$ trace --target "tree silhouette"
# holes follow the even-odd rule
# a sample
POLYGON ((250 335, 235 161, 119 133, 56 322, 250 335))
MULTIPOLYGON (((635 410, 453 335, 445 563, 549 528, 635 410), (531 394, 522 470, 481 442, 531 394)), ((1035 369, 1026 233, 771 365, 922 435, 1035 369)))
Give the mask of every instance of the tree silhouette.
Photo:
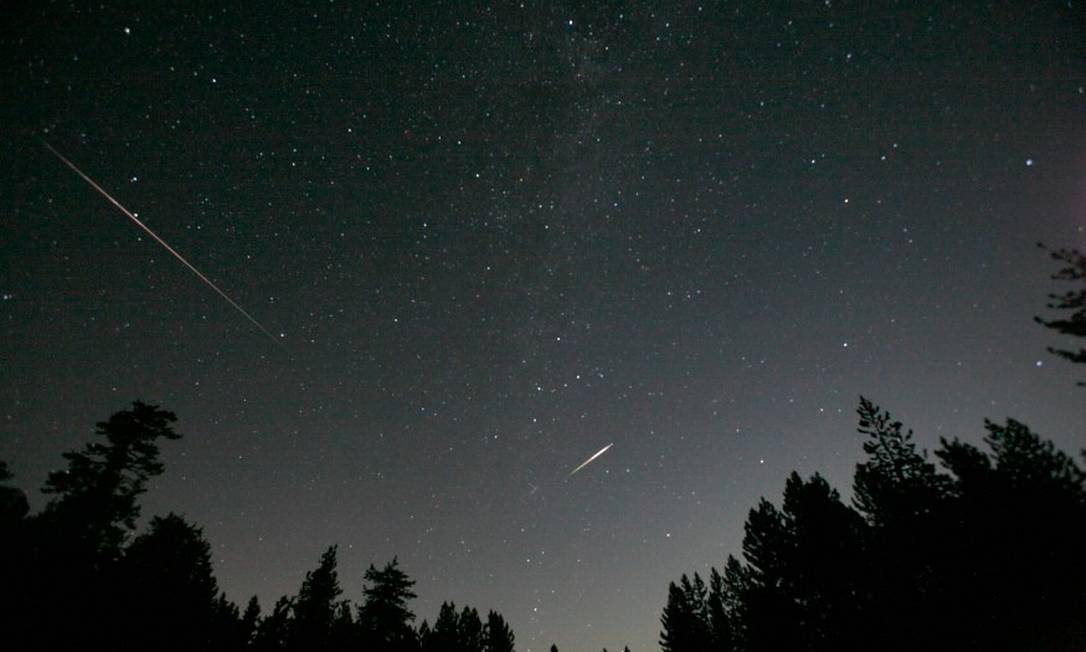
POLYGON ((26 495, 19 489, 6 484, 13 477, 5 462, 0 461, 0 615, 0 624, 10 623, 0 635, 0 643, 10 647, 11 642, 18 642, 24 633, 33 628, 33 623, 27 620, 27 601, 34 602, 38 595, 32 584, 37 579, 33 570, 26 562, 30 558, 26 516, 29 509, 26 495))
POLYGON ((507 624, 501 614, 492 610, 488 612, 487 621, 485 629, 485 641, 484 648, 485 652, 513 652, 515 636, 512 630, 507 624))
POLYGON ((228 599, 224 591, 220 592, 213 604, 210 628, 206 639, 211 641, 213 646, 221 650, 243 650, 250 640, 252 629, 246 622, 238 606, 228 599))
POLYGON ((292 600, 285 596, 278 598, 271 612, 260 621, 256 628, 251 646, 256 652, 280 652, 288 649, 291 634, 292 620, 291 616, 292 600))
POLYGON ((514 634, 498 612, 489 611, 485 625, 473 607, 457 612, 451 603, 445 603, 432 630, 424 621, 416 634, 409 604, 414 584, 394 559, 379 570, 371 565, 364 575, 363 598, 355 616, 339 585, 336 545, 326 549, 316 569, 307 572, 296 597, 281 597, 264 617, 254 595, 243 612, 219 590, 213 572, 210 546, 200 528, 174 513, 152 518, 143 532, 133 537, 139 513, 138 499, 149 479, 163 472, 157 440, 178 438, 171 425, 176 419, 172 413, 137 401, 130 410, 120 411, 98 425, 96 433, 106 441, 90 443, 83 451, 65 453, 68 469, 50 474, 45 490, 55 495, 43 512, 27 517, 27 501, 21 491, 5 484, 12 477, 5 464, 0 461, 0 570, 3 574, 0 642, 12 649, 42 651, 78 649, 251 652, 308 652, 366 650, 373 652, 420 652, 420 646, 430 652, 513 652, 514 634))
POLYGON ((750 594, 749 569, 745 568, 734 556, 729 555, 725 564, 725 571, 722 576, 715 568, 711 569, 707 605, 712 648, 726 652, 745 649, 744 643, 746 636, 745 622, 748 618, 745 608, 744 598, 750 594))
POLYGON ((989 456, 970 444, 956 440, 943 442, 936 454, 958 481, 950 521, 954 526, 951 542, 961 542, 952 548, 955 602, 973 605, 978 619, 987 623, 980 636, 969 637, 969 644, 986 646, 1041 645, 1040 649, 1062 649, 1068 639, 1086 643, 1086 631, 1079 616, 1086 611, 1086 566, 1080 548, 1086 533, 1086 473, 1069 457, 1021 423, 1009 418, 1004 425, 986 421, 987 435, 984 440, 993 453, 989 456))
POLYGON ((361 644, 358 628, 355 623, 349 601, 341 601, 338 605, 331 627, 329 648, 333 650, 351 650, 359 648, 361 644))
POLYGON ((95 434, 105 438, 105 443, 94 442, 87 444, 83 451, 63 453, 68 465, 66 469, 49 474, 44 491, 59 496, 48 504, 44 517, 50 527, 62 527, 69 542, 77 542, 90 553, 111 558, 119 555, 121 545, 127 533, 133 530, 140 511, 136 498, 145 491, 147 480, 162 473, 164 467, 159 460, 158 439, 174 440, 181 437, 170 426, 177 419, 173 413, 135 400, 131 409, 115 413, 107 421, 98 423, 95 434))
POLYGON ((338 582, 337 569, 337 546, 331 546, 322 554, 318 568, 307 573, 300 590, 293 604, 293 621, 290 646, 293 650, 319 652, 330 649, 332 638, 332 628, 337 618, 338 606, 337 599, 342 592, 338 582))
POLYGON ((459 615, 453 602, 443 602, 439 610, 439 614, 432 628, 428 627, 425 622, 420 628, 419 639, 423 652, 455 652, 459 646, 459 615))
POLYGON ((419 643, 419 649, 424 650, 431 649, 430 644, 430 640, 432 636, 432 631, 426 619, 423 619, 416 633, 416 637, 419 643))
POLYGON ((363 601, 358 610, 358 621, 363 639, 368 646, 391 652, 409 651, 417 647, 417 639, 411 624, 415 617, 407 606, 408 601, 417 597, 411 590, 415 583, 399 567, 395 558, 379 571, 371 564, 365 575, 366 585, 363 592, 363 601))
POLYGON ((856 511, 842 503, 837 492, 817 473, 805 482, 794 471, 786 481, 782 509, 786 539, 782 556, 785 566, 784 587, 789 602, 797 606, 799 630, 794 634, 806 648, 854 649, 859 642, 852 640, 852 627, 862 614, 860 607, 866 597, 862 582, 866 569, 863 565, 863 556, 866 543, 863 520, 856 511))
POLYGON ((261 607, 255 594, 249 600, 240 620, 239 629, 239 644, 233 647, 236 649, 240 649, 251 644, 256 632, 257 625, 260 620, 261 607))
POLYGON ((847 649, 852 622, 857 618, 856 600, 861 594, 863 521, 855 511, 841 502, 837 493, 817 474, 806 482, 793 472, 786 482, 783 505, 780 510, 764 499, 749 513, 742 547, 749 564, 744 568, 733 558, 729 558, 723 577, 714 570, 711 576, 709 607, 711 630, 723 649, 770 650, 792 648, 829 648, 847 649))
MULTIPOLYGON (((1077 282, 1079 287, 1061 294, 1054 293, 1049 295, 1051 302, 1047 304, 1048 308, 1071 313, 1063 317, 1049 320, 1038 317, 1034 317, 1037 322, 1061 334, 1082 338, 1086 336, 1086 256, 1074 249, 1049 250, 1041 244, 1037 245, 1049 252, 1051 257, 1064 265, 1051 277, 1055 280, 1077 282)), ((1049 347, 1048 352, 1076 363, 1086 363, 1086 348, 1081 348, 1077 351, 1053 347, 1049 347)), ((1079 385, 1086 386, 1086 381, 1079 381, 1079 385)))
POLYGON ((941 471, 912 443, 912 433, 867 399, 861 399, 859 413, 866 457, 855 469, 853 509, 817 474, 804 482, 795 472, 787 480, 781 509, 764 499, 748 515, 743 543, 744 563, 729 556, 723 575, 712 570, 707 593, 698 576, 670 584, 662 619, 661 645, 665 652, 699 649, 738 651, 799 649, 808 650, 1028 649, 1076 650, 1086 646, 1086 558, 1081 553, 1081 542, 1086 539, 1086 474, 1073 459, 1017 421, 986 422, 988 453, 960 440, 942 441, 934 456, 946 472, 941 471))
POLYGON ((692 583, 685 573, 677 586, 674 582, 669 585, 668 603, 661 618, 662 629, 659 643, 663 652, 692 652, 707 649, 711 641, 709 615, 706 599, 707 588, 696 572, 692 583))
POLYGON ((164 517, 153 517, 146 532, 135 538, 125 551, 118 573, 118 599, 122 602, 125 625, 117 644, 120 649, 196 650, 222 646, 223 641, 211 639, 214 631, 224 635, 222 618, 230 616, 230 604, 218 600, 218 587, 212 573, 210 546, 199 528, 186 522, 182 517, 171 513, 164 517))
POLYGON ((458 652, 483 652, 484 642, 484 628, 477 611, 473 608, 465 606, 461 612, 458 623, 458 643, 457 648, 458 652))
POLYGON ((499 612, 489 611, 485 625, 476 610, 468 605, 458 612, 454 603, 444 601, 432 628, 426 620, 419 626, 418 637, 422 652, 513 652, 515 636, 499 612))
POLYGON ((177 418, 170 412, 136 401, 129 410, 120 411, 97 425, 95 434, 105 440, 92 442, 81 451, 66 452, 67 469, 51 473, 43 491, 56 495, 42 512, 27 519, 20 536, 19 566, 12 583, 25 588, 10 611, 14 639, 27 641, 27 649, 53 650, 109 646, 113 633, 101 623, 115 623, 117 616, 111 606, 117 597, 118 584, 116 564, 123 553, 123 544, 134 529, 139 512, 138 496, 145 491, 147 481, 164 470, 158 458, 158 440, 180 438, 170 426, 177 418), (78 610, 54 610, 56 595, 65 595, 69 603, 81 605, 78 610))
POLYGON ((16 487, 8 486, 6 483, 13 478, 13 474, 9 471, 6 461, 0 460, 0 524, 6 527, 13 527, 14 523, 25 517, 29 510, 29 505, 25 493, 16 487))
POLYGON ((934 464, 928 461, 925 455, 917 451, 911 430, 904 431, 901 422, 893 420, 890 414, 883 411, 861 395, 858 409, 859 419, 858 431, 869 438, 862 444, 868 460, 857 465, 854 478, 855 505, 875 527, 900 524, 931 513, 946 492, 945 479, 938 475, 934 464))

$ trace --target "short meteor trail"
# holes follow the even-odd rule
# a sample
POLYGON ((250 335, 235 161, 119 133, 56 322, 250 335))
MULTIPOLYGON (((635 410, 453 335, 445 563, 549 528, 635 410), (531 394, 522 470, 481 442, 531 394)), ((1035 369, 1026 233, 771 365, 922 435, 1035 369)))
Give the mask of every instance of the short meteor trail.
POLYGON ((118 201, 68 159, 43 140, 43 145, 62 162, 91 186, 177 259, 263 333, 278 344, 282 344, 277 338, 222 290, 154 232, 118 201))
POLYGON ((602 455, 615 444, 610 443, 597 452, 577 467, 571 471, 567 477, 571 477, 602 455))

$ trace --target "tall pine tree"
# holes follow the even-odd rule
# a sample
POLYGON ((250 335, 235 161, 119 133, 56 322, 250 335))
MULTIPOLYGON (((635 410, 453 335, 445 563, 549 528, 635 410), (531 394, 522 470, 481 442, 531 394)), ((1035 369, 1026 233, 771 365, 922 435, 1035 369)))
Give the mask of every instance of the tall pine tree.
POLYGON ((337 599, 342 592, 339 585, 337 571, 337 546, 331 546, 322 554, 319 565, 316 569, 307 573, 293 605, 293 625, 291 635, 291 646, 292 650, 320 652, 330 649, 333 622, 335 621, 338 607, 337 599))
POLYGON ((695 573, 693 582, 684 573, 678 585, 670 583, 668 601, 661 619, 662 628, 659 643, 663 652, 695 652, 708 649, 711 639, 709 609, 706 601, 707 589, 702 579, 695 573))
POLYGON ((417 596, 411 590, 415 583, 398 566, 398 560, 394 559, 379 571, 371 564, 365 575, 365 586, 363 594, 363 601, 358 610, 358 622, 362 636, 367 645, 381 652, 409 652, 417 648, 417 639, 412 626, 415 616, 408 607, 408 602, 417 596))

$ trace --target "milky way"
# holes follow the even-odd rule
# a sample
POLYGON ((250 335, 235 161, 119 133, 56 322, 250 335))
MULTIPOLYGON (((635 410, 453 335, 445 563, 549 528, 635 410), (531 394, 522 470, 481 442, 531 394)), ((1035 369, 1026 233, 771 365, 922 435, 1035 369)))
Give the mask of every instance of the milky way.
POLYGON ((788 472, 820 473, 846 495, 860 449, 854 413, 860 393, 887 407, 930 449, 941 436, 980 441, 984 418, 1015 417, 1068 451, 1083 447, 1081 370, 1046 353, 1056 335, 1031 321, 1044 312, 1053 264, 1035 244, 1086 247, 1086 67, 1081 3, 799 3, 786 12, 774 3, 285 3, 241 9, 177 3, 116 4, 99 2, 6 5, 0 63, 0 159, 0 458, 10 461, 17 484, 32 490, 91 436, 94 424, 138 398, 176 412, 183 439, 163 445, 165 472, 144 497, 144 517, 174 511, 205 527, 220 585, 235 602, 294 594, 327 545, 338 544, 344 597, 359 600, 364 568, 393 559, 417 581, 415 613, 432 621, 443 599, 502 612, 516 632, 519 651, 655 650, 668 582, 740 552, 744 518, 761 496, 778 501, 788 472), (40 146, 43 135, 212 278, 285 344, 274 347, 126 222, 101 218, 107 207, 40 146), (570 479, 570 466, 609 441, 617 444, 570 479))

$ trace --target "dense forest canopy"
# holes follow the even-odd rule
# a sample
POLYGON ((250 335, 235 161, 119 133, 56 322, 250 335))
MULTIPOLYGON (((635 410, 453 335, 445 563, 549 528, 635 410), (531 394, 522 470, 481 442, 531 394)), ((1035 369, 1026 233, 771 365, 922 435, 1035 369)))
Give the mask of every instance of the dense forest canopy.
POLYGON ((747 516, 742 560, 729 556, 721 572, 712 568, 707 581, 696 573, 671 584, 662 618, 661 646, 665 652, 784 650, 842 650, 1081 649, 1086 640, 1086 562, 1080 545, 1086 535, 1086 472, 1070 457, 1015 420, 986 423, 986 451, 957 439, 942 441, 932 460, 912 442, 911 433, 868 399, 861 399, 859 413, 866 457, 856 468, 850 505, 817 474, 805 479, 794 473, 786 481, 781 507, 765 499, 747 516))

